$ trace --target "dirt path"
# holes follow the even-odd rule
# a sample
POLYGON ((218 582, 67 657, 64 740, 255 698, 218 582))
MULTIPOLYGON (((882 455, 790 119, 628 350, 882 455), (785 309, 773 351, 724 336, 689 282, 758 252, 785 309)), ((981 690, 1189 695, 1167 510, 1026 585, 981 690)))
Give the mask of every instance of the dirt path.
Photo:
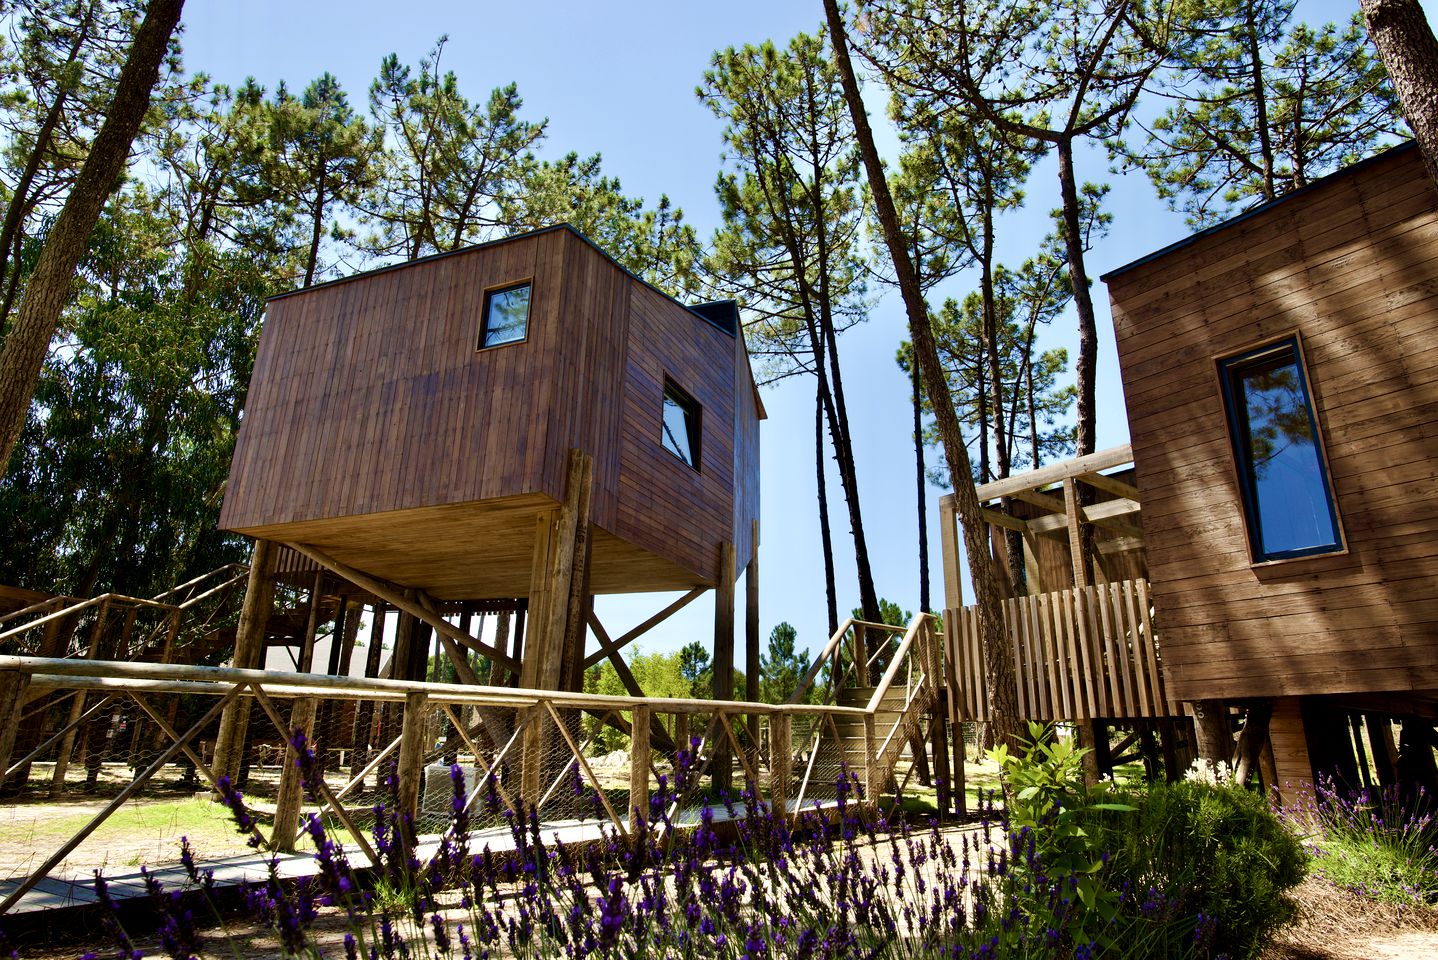
POLYGON ((1399 907, 1360 899, 1315 878, 1308 878, 1296 889, 1296 896, 1302 912, 1297 923, 1280 934, 1275 943, 1263 956, 1263 960, 1432 960, 1438 956, 1438 907, 1399 907))

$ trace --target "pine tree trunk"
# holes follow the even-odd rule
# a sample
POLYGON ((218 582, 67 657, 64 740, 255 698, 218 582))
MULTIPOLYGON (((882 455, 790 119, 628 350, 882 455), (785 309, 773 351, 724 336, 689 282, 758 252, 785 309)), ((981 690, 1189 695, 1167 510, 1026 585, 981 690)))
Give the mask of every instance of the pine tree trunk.
POLYGON ((19 308, 16 319, 0 350, 0 464, 6 463, 20 435, 30 401, 53 333, 71 296, 75 272, 105 203, 119 182, 134 139, 142 123, 183 6, 183 0, 151 0, 117 81, 115 94, 87 158, 43 246, 19 308))
POLYGON ((831 638, 838 628, 838 615, 835 572, 832 544, 832 537, 827 504, 827 485, 824 466, 823 417, 824 404, 823 389, 824 385, 821 378, 816 385, 815 449, 817 490, 822 552, 824 566, 828 623, 828 634, 831 638))
POLYGON ((866 173, 903 298, 916 357, 920 365, 924 386, 934 411, 952 481, 981 622, 990 714, 996 737, 1012 745, 1024 733, 1018 711, 1014 668, 1005 627, 1002 605, 987 541, 987 526, 981 516, 969 460, 913 262, 908 255, 884 168, 879 156, 848 51, 847 32, 836 0, 824 0, 827 26, 866 173))
MULTIPOLYGON (((1073 138, 1065 137, 1058 140, 1057 149, 1063 220, 1069 270, 1078 322, 1079 348, 1076 366, 1077 395, 1077 457, 1093 453, 1096 448, 1096 375, 1097 337, 1095 315, 1085 264, 1078 192, 1073 165, 1073 138)), ((1087 524, 1081 524, 1082 562, 1088 579, 1092 581, 1093 529, 1087 524)), ((1086 484, 1078 484, 1078 506, 1085 507, 1093 503, 1093 490, 1086 484)))
POLYGON ((918 364, 911 356, 912 395, 916 465, 918 548, 919 580, 919 607, 921 612, 931 612, 926 501, 926 478, 923 435, 922 430, 922 379, 918 364))
POLYGON ((1368 24, 1369 34, 1392 81, 1403 107, 1405 117, 1421 149, 1429 177, 1438 187, 1438 42, 1418 0, 1359 0, 1368 24))

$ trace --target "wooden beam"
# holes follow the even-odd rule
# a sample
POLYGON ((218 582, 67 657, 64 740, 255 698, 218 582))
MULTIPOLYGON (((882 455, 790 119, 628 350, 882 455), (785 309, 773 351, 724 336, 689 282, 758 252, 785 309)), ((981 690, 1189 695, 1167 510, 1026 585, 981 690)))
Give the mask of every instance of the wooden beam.
POLYGON ((1134 485, 1102 474, 1090 472, 1078 475, 1077 480, 1095 488, 1115 495, 1119 497, 1136 501, 1140 500, 1140 490, 1134 485))
POLYGON ((1144 544, 1141 538, 1129 536, 1115 539, 1096 541, 1095 548, 1098 553, 1107 556, 1134 550, 1140 550, 1144 548, 1144 544))
POLYGON ((1063 499, 1054 495, 1033 490, 1021 490, 1009 495, 1014 499, 1023 501, 1058 514, 1065 513, 1066 507, 1063 499))
POLYGON ((586 670, 610 656, 611 651, 616 652, 622 649, 634 640, 641 636, 708 591, 706 587, 696 587, 645 621, 616 639, 608 641, 608 647, 601 639, 601 650, 587 656, 583 663, 586 670))
POLYGON ((284 545, 306 556, 388 604, 426 623, 440 633, 476 650, 512 669, 518 667, 514 660, 485 643, 465 634, 438 614, 426 609, 421 601, 404 596, 403 589, 344 564, 314 546, 286 541, 284 545))
POLYGON ((588 624, 601 646, 601 655, 607 655, 624 687, 634 697, 644 697, 645 695, 627 663, 620 654, 618 646, 610 640, 605 629, 595 614, 591 611, 588 618, 588 624))
POLYGON ((1078 476, 1131 463, 1133 459, 1130 444, 1118 446, 979 486, 975 489, 981 503, 1015 495, 1018 491, 1039 489, 1078 476))
MULTIPOLYGON (((1131 536, 1142 536, 1141 528, 1135 525, 1123 522, 1120 518, 1138 514, 1141 508, 1137 502, 1126 500, 1114 500, 1092 505, 1083 508, 1082 515, 1084 521, 1131 536)), ((1036 518, 1027 522, 1028 529, 1040 534, 1048 535, 1067 529, 1067 517, 1054 515, 1036 518)), ((996 512, 985 510, 986 518, 988 513, 996 512)))
POLYGON ((1062 517, 1048 517, 1040 518, 1036 521, 1026 521, 1009 516, 997 510, 986 508, 981 508, 981 516, 989 524, 1003 528, 1017 531, 1021 533, 1029 529, 1040 530, 1037 526, 1030 525, 1044 521, 1058 521, 1060 528, 1062 524, 1062 517))

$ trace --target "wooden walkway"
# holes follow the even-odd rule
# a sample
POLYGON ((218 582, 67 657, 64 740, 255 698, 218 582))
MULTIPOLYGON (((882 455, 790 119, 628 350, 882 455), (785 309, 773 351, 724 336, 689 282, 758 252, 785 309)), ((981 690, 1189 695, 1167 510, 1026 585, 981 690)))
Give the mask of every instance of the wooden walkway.
MULTIPOLYGON (((281 879, 292 880, 318 875, 320 869, 312 851, 289 854, 251 853, 202 860, 199 868, 214 871, 216 889, 225 890, 265 881, 269 874, 269 865, 273 859, 281 879)), ((24 916, 46 911, 89 908, 98 903, 92 878, 43 878, 7 911, 7 916, 24 916)), ((605 820, 554 820, 542 823, 541 832, 545 842, 575 847, 606 840, 613 827, 605 820)), ((471 830, 468 848, 475 853, 487 849, 498 855, 515 851, 513 831, 506 826, 471 830)), ((104 875, 112 897, 118 904, 147 897, 143 875, 138 870, 104 875)), ((146 868, 168 890, 183 890, 189 882, 182 864, 168 863, 146 868)), ((713 822, 720 825, 747 818, 747 805, 736 802, 733 817, 723 805, 712 806, 713 822)), ((685 829, 696 827, 702 820, 702 807, 688 807, 674 814, 674 826, 685 829)), ((439 850, 440 835, 422 836, 415 852, 421 863, 429 862, 439 850)), ((362 876, 374 866, 361 851, 345 848, 350 867, 362 876)), ((804 809, 832 816, 837 806, 833 801, 806 802, 804 809)), ((0 899, 7 896, 20 885, 22 878, 0 880, 0 899)), ((788 803, 789 813, 797 814, 795 800, 788 803)))

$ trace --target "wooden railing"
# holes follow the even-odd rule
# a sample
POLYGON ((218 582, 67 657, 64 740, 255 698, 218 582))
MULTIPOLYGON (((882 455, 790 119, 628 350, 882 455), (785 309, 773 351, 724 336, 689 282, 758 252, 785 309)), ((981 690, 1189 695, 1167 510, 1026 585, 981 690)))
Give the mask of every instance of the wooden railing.
MULTIPOLYGON (((1005 600, 1006 627, 1015 668, 1020 713, 1027 718, 1045 721, 1179 716, 1182 710, 1168 695, 1146 581, 1139 579, 1005 600)), ((945 625, 955 720, 988 720, 986 671, 976 607, 946 610, 945 625)))

